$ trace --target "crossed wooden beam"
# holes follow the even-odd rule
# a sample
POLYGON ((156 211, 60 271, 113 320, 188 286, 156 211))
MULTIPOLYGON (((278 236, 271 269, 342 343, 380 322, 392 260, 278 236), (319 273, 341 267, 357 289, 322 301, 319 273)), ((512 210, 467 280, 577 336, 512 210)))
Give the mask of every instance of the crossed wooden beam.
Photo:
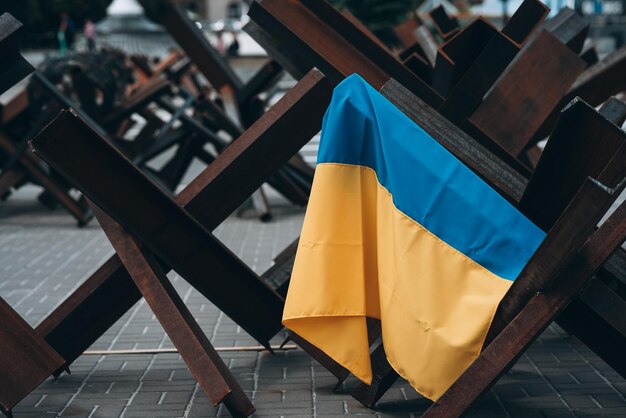
MULTIPOLYGON (((595 146, 594 159, 568 182, 575 186, 581 175, 597 173, 594 180, 582 181, 583 186, 560 217, 546 239, 503 302, 503 306, 515 301, 495 321, 488 342, 499 343, 503 340, 499 335, 507 332, 526 342, 507 351, 498 353, 498 361, 505 366, 513 362, 522 349, 554 318, 536 317, 533 309, 542 309, 553 314, 552 305, 535 307, 539 302, 533 298, 534 294, 556 284, 569 282, 559 276, 563 270, 575 272, 579 289, 624 240, 625 210, 618 210, 607 225, 597 230, 604 240, 609 232, 614 235, 609 246, 589 247, 588 239, 595 226, 624 186, 626 175, 623 141, 625 134, 610 122, 604 122, 605 136, 612 133, 614 140, 603 143, 592 142, 586 146, 595 146), (510 326, 518 326, 520 314, 529 316, 521 325, 533 326, 520 337, 510 326), (584 269, 569 267, 570 263, 583 264, 584 269), (587 258, 580 259, 580 251, 588 251, 587 258), (621 235, 613 233, 616 223, 621 235)), ((97 208, 96 213, 139 289, 146 285, 145 281, 167 283, 163 273, 158 276, 159 261, 149 258, 156 256, 171 264, 173 255, 160 253, 162 244, 143 238, 143 228, 139 224, 139 220, 121 213, 126 209, 114 200, 111 192, 97 186, 97 181, 85 172, 84 163, 68 162, 64 151, 53 145, 62 132, 68 132, 70 121, 74 121, 72 137, 85 138, 88 126, 81 122, 76 126, 76 117, 66 112, 53 124, 54 128, 33 142, 36 151, 79 185, 81 189, 111 216, 116 216, 116 221, 97 208), (144 242, 148 250, 141 250, 144 242), (141 283, 136 277, 144 277, 141 283)), ((420 126, 510 199, 523 194, 524 178, 492 154, 392 80, 382 91, 404 111, 410 101, 411 117, 419 116, 420 126)), ((98 142, 86 141, 70 144, 80 156, 97 155, 110 164, 115 161, 106 154, 114 151, 101 137, 98 142)), ((455 416, 458 400, 453 400, 450 409, 445 402, 447 397, 461 396, 449 391, 428 414, 441 413, 445 416, 455 416)), ((164 205, 146 195, 150 182, 128 188, 129 192, 146 200, 153 209, 164 205)), ((595 111, 580 100, 569 107, 574 119, 588 124, 589 120, 580 116, 595 111)), ((178 222, 172 222, 171 214, 166 232, 169 237, 176 235, 188 239, 178 222)), ((467 377, 474 387, 488 388, 500 374, 486 379, 467 377)), ((536 182, 563 185, 569 179, 557 176, 543 175, 536 182)), ((577 292, 560 292, 553 302, 561 309, 577 292)), ((128 179, 136 169, 128 162, 124 165, 115 165, 122 177, 128 179)), ((160 321, 168 321, 160 309, 167 304, 157 298, 151 305, 160 321)), ((559 150, 548 152, 537 167, 551 167, 551 156, 559 156, 559 150)), ((569 201, 567 195, 550 206, 557 215, 569 201)), ((223 400, 233 413, 242 413, 243 409, 237 409, 223 400)), ((176 307, 184 312, 184 306, 176 306, 176 297, 168 296, 176 307)), ((142 293, 149 301, 154 295, 143 289, 142 293)), ((164 219, 155 221, 153 227, 158 230, 164 219)), ((199 242, 191 241, 191 248, 200 248, 199 242)), ((565 141, 556 141, 552 148, 562 146, 565 141)), ((190 266, 174 266, 178 272, 190 266)), ((485 356, 494 351, 486 345, 485 356)), ((468 406, 474 398, 463 398, 468 406)), ((378 364, 374 363, 374 371, 379 372, 378 364)), ((94 160, 89 165, 101 164, 94 160)), ((185 357, 183 345, 180 353, 185 357)))
MULTIPOLYGON (((263 345, 270 348, 269 341, 281 328, 283 298, 269 283, 284 283, 285 272, 275 266, 259 277, 210 233, 320 129, 322 117, 331 94, 331 85, 319 71, 312 71, 227 149, 174 199, 166 194, 100 134, 97 128, 71 110, 64 111, 31 143, 35 152, 63 174, 94 203, 94 211, 117 253, 105 263, 36 328, 37 334, 45 339, 45 344, 65 360, 65 368, 143 296, 174 343, 208 397, 215 403, 223 402, 234 416, 248 416, 255 408, 222 362, 164 275, 171 267, 263 345), (104 177, 98 174, 105 170, 112 175, 104 177)), ((29 391, 7 388, 18 401, 29 391)), ((7 411, 14 405, 13 401, 4 404, 7 411)))
MULTIPOLYGON (((259 278, 209 234, 219 223, 319 129, 322 114, 330 97, 331 82, 314 70, 273 108, 220 155, 203 173, 172 201, 101 137, 95 128, 70 111, 64 112, 32 143, 37 152, 76 184, 96 204, 95 212, 118 254, 108 261, 36 330, 46 337, 46 347, 55 349, 70 363, 143 295, 149 303, 212 401, 223 401, 234 415, 250 414, 251 404, 219 359, 163 273, 172 267, 266 346, 280 328, 281 294, 292 257, 289 250, 278 256, 280 262, 259 278), (113 190, 85 169, 107 163, 120 171, 112 177, 118 190, 113 190), (60 141, 68 131, 85 141, 60 141), (70 147, 81 157, 69 160, 64 146, 70 147), (186 243, 178 248, 168 238, 181 236, 186 243), (280 155, 260 160, 269 150, 280 155), (93 157, 95 149, 102 155, 101 161, 93 157), (235 289, 225 282, 232 280, 239 284, 235 289), (241 289, 249 289, 252 293, 242 296, 241 289)), ((508 295, 481 357, 433 407, 428 416, 459 416, 515 359, 518 354, 547 326, 603 264, 602 279, 593 281, 588 301, 611 290, 604 281, 620 280, 617 269, 624 252, 617 249, 625 237, 623 206, 596 232, 594 227, 624 185, 624 133, 611 123, 625 116, 618 102, 608 103, 599 114, 579 99, 570 105, 562 116, 529 183, 526 173, 493 154, 485 145, 466 134, 406 88, 418 86, 417 92, 426 92, 426 100, 435 97, 422 85, 405 76, 404 82, 389 81, 381 88, 384 95, 513 203, 519 201, 520 208, 543 227, 555 226, 520 278, 533 292, 512 288, 515 298, 508 295), (563 159, 580 170, 564 179, 555 168, 555 159, 563 159), (532 211, 549 202, 549 217, 542 219, 532 211), (542 195, 557 187, 565 192, 547 201, 542 195), (603 141, 588 141, 600 131, 603 141), (564 138, 578 138, 575 145, 567 144, 564 138)), ((375 350, 373 358, 376 377, 393 381, 393 375, 379 373, 385 365, 376 361, 383 349, 375 350)), ((340 80, 339 64, 325 56, 326 65, 335 68, 335 79, 340 80)), ((384 393, 384 384, 378 383, 368 389, 376 395, 384 393)), ((380 68, 371 70, 373 75, 390 78, 380 68)), ((612 314, 606 311, 600 320, 610 324, 612 314)), ((403 71, 389 61, 388 66, 402 75, 403 71)), ((371 335, 376 335, 376 324, 370 327, 371 335)), ((378 63, 366 57, 362 62, 378 63)))
MULTIPOLYGON (((533 173, 532 168, 537 162, 522 155, 537 139, 542 124, 559 104, 572 85, 580 82, 586 62, 578 57, 587 28, 575 14, 566 10, 550 21, 542 23, 547 9, 536 2, 526 1, 511 21, 510 37, 498 31, 471 57, 464 57, 467 69, 447 97, 433 101, 431 93, 401 80, 396 82, 424 101, 421 106, 406 106, 408 93, 401 98, 388 96, 398 107, 409 113, 416 107, 433 119, 420 118, 420 126, 428 122, 460 130, 427 105, 437 108, 473 137, 471 143, 461 148, 481 149, 504 162, 506 166, 484 179, 493 184, 498 177, 527 180, 533 173), (540 73, 533 68, 548 60, 548 71, 540 73), (521 129, 508 131, 504 129, 510 122, 521 129), (478 80, 481 74, 486 80, 475 84, 466 80, 478 80), (494 51, 510 51, 506 54, 493 56, 494 51), (526 120, 526 125, 522 126, 512 119, 526 120), (490 66, 490 61, 496 60, 496 66, 490 66), (499 118, 488 118, 495 113, 499 118), (505 111, 497 109, 504 104, 505 111)), ((249 11, 253 21, 249 32, 278 57, 286 62, 285 67, 301 71, 312 65, 331 67, 330 73, 340 77, 356 71, 375 86, 379 86, 381 77, 391 78, 394 71, 400 72, 388 52, 367 41, 368 35, 324 5, 322 1, 307 0, 295 1, 281 7, 273 0, 262 0, 254 3, 249 11), (299 69, 288 61, 300 63, 299 69), (332 44, 335 48, 331 51, 325 47, 332 44)), ((626 340, 626 332, 619 338, 613 338, 611 332, 600 332, 607 327, 595 329, 596 343, 590 342, 616 370, 623 370, 623 360, 617 355, 610 355, 600 348, 601 342, 608 346, 623 345, 626 340)), ((373 387, 359 389, 354 393, 364 404, 372 406, 394 380, 392 373, 382 369, 373 387)), ((303 347, 341 380, 347 376, 347 371, 304 342, 303 347)), ((607 80, 626 60, 612 59, 603 69, 595 72, 595 80, 607 80)), ((571 167, 580 168, 575 164, 592 149, 580 144, 560 154, 571 158, 571 167)), ((605 131, 610 124, 590 123, 586 129, 572 132, 588 141, 598 135, 594 130, 605 131)), ((623 282, 624 273, 613 267, 620 264, 612 258, 608 263, 612 283, 623 282)), ((619 91, 621 83, 603 89, 594 100, 607 100, 610 94, 619 91)), ((374 351, 373 363, 386 363, 383 351, 374 351)), ((462 32, 449 40, 449 45, 466 42, 462 32)), ((597 325, 615 324, 609 314, 596 321, 597 325)), ((431 135, 441 141, 452 134, 438 130, 438 135, 431 135)), ((553 215, 552 224, 565 208, 562 204, 553 215)), ((503 195, 514 201, 515 194, 504 188, 503 195)), ((612 307, 617 310, 622 304, 614 297, 612 307)), ((580 327, 577 331, 581 337, 591 332, 580 327)), ((593 309, 597 312, 603 303, 596 300, 593 309)), ((555 167, 557 163, 552 160, 552 164, 543 163, 541 167, 555 167)), ((452 152, 461 145, 457 143, 448 146, 452 152)), ((533 191, 542 182, 533 181, 533 191)), ((582 184, 573 182, 574 192, 582 184)), ((581 175, 590 175, 590 171, 580 170, 581 175)), ((553 187, 544 191, 554 191, 557 183, 551 183, 553 187)), ((583 106, 580 101, 570 112, 583 106)), ((619 114, 621 105, 613 103, 619 114)))

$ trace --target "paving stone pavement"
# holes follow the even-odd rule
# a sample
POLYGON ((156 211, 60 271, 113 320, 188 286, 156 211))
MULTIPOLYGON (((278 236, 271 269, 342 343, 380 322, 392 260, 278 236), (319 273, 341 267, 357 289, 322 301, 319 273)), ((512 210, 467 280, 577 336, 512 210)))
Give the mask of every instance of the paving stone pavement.
MULTIPOLYGON (((229 416, 223 407, 214 408, 199 388, 179 355, 173 353, 152 355, 83 355, 71 366, 72 374, 49 379, 14 409, 15 417, 204 417, 229 416)), ((73 220, 61 210, 47 211, 35 203, 35 187, 27 187, 0 205, 0 295, 34 326, 56 306, 112 253, 111 247, 96 222, 81 230, 76 227, 73 220)), ((626 416, 626 382, 578 341, 553 324, 519 361, 469 413, 468 417, 545 417, 626 416)), ((427 408, 428 402, 419 396, 404 382, 398 382, 383 399, 376 411, 365 409, 348 395, 355 381, 351 378, 338 393, 331 392, 336 380, 300 350, 274 353, 248 351, 220 353, 257 407, 256 417, 336 417, 350 415, 365 417, 416 417, 427 408)), ((274 222, 263 224, 254 219, 230 218, 216 231, 216 236, 259 273, 270 266, 272 257, 297 236, 303 217, 303 211, 277 202, 274 222)), ((98 341, 91 350, 172 348, 172 344, 146 304, 142 300, 98 341)), ((171 273, 170 278, 203 329, 216 347, 239 347, 256 345, 255 341, 176 275, 171 273)), ((280 343, 284 335, 280 335, 272 342, 280 343)))

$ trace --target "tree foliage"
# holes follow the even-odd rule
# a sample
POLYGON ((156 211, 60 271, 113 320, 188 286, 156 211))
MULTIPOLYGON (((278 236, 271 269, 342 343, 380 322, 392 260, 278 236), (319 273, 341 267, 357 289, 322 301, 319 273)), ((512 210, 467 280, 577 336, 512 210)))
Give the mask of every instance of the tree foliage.
POLYGON ((157 23, 160 23, 163 17, 167 10, 170 1, 166 0, 138 0, 138 1, 144 9, 145 14, 148 18, 157 23))
POLYGON ((73 21, 77 27, 81 27, 86 19, 91 19, 94 21, 101 19, 106 15, 106 9, 113 0, 91 0, 87 1, 83 0, 0 0, 0 10, 9 12, 25 25, 25 32, 31 34, 51 31, 55 31, 59 24, 61 13, 67 13, 73 21))
POLYGON ((340 9, 347 9, 376 35, 382 40, 389 45, 395 45, 398 41, 393 31, 393 27, 405 20, 410 12, 414 11, 424 0, 330 0, 330 2, 340 9))

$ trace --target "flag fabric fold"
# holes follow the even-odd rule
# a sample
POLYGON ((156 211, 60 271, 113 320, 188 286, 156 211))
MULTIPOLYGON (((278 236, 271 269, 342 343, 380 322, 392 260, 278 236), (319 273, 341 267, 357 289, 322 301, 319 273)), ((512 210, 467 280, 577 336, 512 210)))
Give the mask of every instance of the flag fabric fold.
POLYGON ((283 317, 283 324, 323 351, 366 383, 371 383, 372 375, 365 317, 381 319, 382 339, 389 362, 419 393, 433 400, 437 400, 478 355, 499 302, 546 235, 443 147, 357 75, 351 75, 336 88, 324 119, 317 167, 294 266, 283 317))

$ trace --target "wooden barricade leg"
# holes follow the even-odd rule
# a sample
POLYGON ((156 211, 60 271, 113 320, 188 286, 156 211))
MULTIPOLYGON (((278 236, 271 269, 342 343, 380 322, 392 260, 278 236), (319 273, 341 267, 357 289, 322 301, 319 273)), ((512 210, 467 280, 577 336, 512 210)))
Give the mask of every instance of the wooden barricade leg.
POLYGON ((226 365, 219 356, 168 279, 155 257, 144 249, 122 227, 96 206, 91 205, 102 227, 132 279, 186 363, 198 383, 215 406, 222 401, 234 417, 248 416, 254 412, 254 407, 226 365))
POLYGON ((2 64, 0 67, 0 94, 4 92, 30 73, 34 71, 32 65, 22 57, 18 48, 19 42, 19 32, 23 25, 9 13, 5 12, 0 17, 0 43, 2 47, 0 50, 0 56, 2 64))
POLYGON ((432 86, 442 97, 447 97, 452 90, 490 40, 499 31, 488 21, 480 16, 461 31, 441 45, 438 48, 436 61, 432 79, 432 86))
POLYGON ((474 111, 493 84, 511 62, 526 41, 541 23, 550 10, 538 0, 525 0, 502 30, 495 33, 465 72, 439 109, 441 113, 453 122, 458 125, 474 111))
POLYGON ((616 253, 597 275, 597 279, 591 282, 561 314, 556 321, 566 331, 575 336, 591 349, 614 370, 622 376, 626 376, 626 360, 623 355, 626 350, 626 328, 623 321, 626 316, 626 305, 623 290, 626 283, 623 282, 616 284, 614 279, 617 275, 623 279, 626 275, 625 269, 615 270, 612 261, 616 259, 625 260, 624 254, 616 253), (611 274, 605 273, 611 267, 611 274))
POLYGON ((539 1, 535 0, 525 0, 508 20, 501 32, 512 41, 522 46, 533 34, 537 33, 537 29, 541 26, 549 12, 549 8, 539 1))
POLYGON ((626 46, 622 46, 621 48, 615 51, 596 64, 585 70, 576 81, 566 96, 566 100, 578 96, 592 105, 597 105, 608 99, 611 95, 626 91, 626 82, 623 75, 626 71, 626 46))
POLYGON ((234 71, 228 64, 211 45, 191 20, 186 17, 186 11, 182 8, 174 6, 169 9, 163 23, 167 30, 177 42, 185 51, 204 76, 212 83, 213 87, 219 91, 225 86, 235 89, 241 88, 243 84, 241 80, 234 71))
POLYGON ((547 136, 553 127, 557 120, 560 109, 576 97, 580 97, 591 105, 595 106, 599 105, 610 98, 610 96, 626 91, 626 81, 623 75, 626 71, 626 45, 613 52, 597 63, 588 67, 580 74, 567 93, 561 100, 552 110, 550 116, 546 119, 536 135, 535 141, 547 136))
MULTIPOLYGON (((18 164, 27 174, 31 179, 41 186, 55 198, 77 221, 79 226, 83 226, 87 224, 93 216, 90 209, 82 205, 80 201, 75 200, 68 192, 68 191, 49 176, 41 162, 37 160, 34 156, 28 153, 25 153, 19 157, 18 164)), ((7 137, 0 132, 0 149, 8 155, 13 155, 16 151, 16 145, 7 137)))
POLYGON ((52 349, 48 343, 40 336, 0 297, 0 369, 2 373, 2 379, 0 379, 0 411, 11 417, 11 409, 21 400, 52 374, 55 370, 64 367, 65 362, 63 358, 52 349))
POLYGON ((32 141, 33 151, 44 159, 73 183, 91 200, 124 226, 161 260, 173 268, 219 308, 262 344, 269 345, 269 339, 282 328, 281 320, 283 300, 251 270, 202 227, 157 186, 146 178, 137 167, 125 158, 73 111, 64 111, 32 141), (207 274, 208 265, 212 270, 207 274))
MULTIPOLYGON (((226 113, 234 120, 241 119, 240 114, 247 114, 255 107, 254 100, 262 90, 270 87, 278 81, 282 75, 282 69, 276 61, 270 61, 259 70, 252 78, 249 83, 244 84, 228 63, 208 41, 202 31, 198 30, 194 22, 188 18, 185 10, 177 5, 169 8, 163 23, 168 31, 185 51, 197 68, 220 94, 224 101, 226 113)), ((254 116, 250 118, 256 120, 260 115, 257 111, 254 116)))
POLYGON ((27 177, 25 172, 19 167, 14 167, 14 168, 5 172, 0 173, 0 199, 4 199, 9 193, 10 195, 11 189, 15 188, 27 177))
MULTIPOLYGON (((338 381, 333 391, 337 391, 342 384, 350 375, 350 371, 338 363, 325 353, 315 346, 294 332, 289 330, 288 339, 286 340, 292 340, 310 356, 323 366, 338 379, 338 381)), ((368 334, 368 342, 371 347, 373 345, 381 334, 380 320, 372 318, 366 318, 366 322, 368 334)))
MULTIPOLYGON (((250 196, 268 176, 276 170, 320 129, 321 119, 331 95, 331 85, 319 72, 315 71, 304 78, 255 124, 227 149, 176 197, 175 201, 208 230, 213 230, 250 196)), ((74 360, 127 311, 141 297, 117 256, 113 256, 37 327, 37 331, 70 363, 74 360)))
MULTIPOLYGON (((117 255, 113 255, 101 266, 48 316, 36 327, 36 331, 64 358, 68 365, 74 361, 118 320, 140 300, 141 295, 117 255)), ((55 375, 59 375, 63 370, 55 370, 55 375)))
POLYGON ((575 99, 561 113, 559 121, 548 141, 537 166, 519 203, 519 209, 538 226, 545 230, 549 230, 568 204, 584 180, 589 176, 597 176, 614 156, 624 141, 624 133, 581 99, 575 99))
MULTIPOLYGON (((525 37, 513 43, 506 35, 510 33, 519 35, 516 22, 511 22, 511 29, 508 24, 499 35, 495 36, 487 47, 491 53, 482 55, 468 71, 447 102, 441 108, 442 113, 487 145, 502 158, 506 157, 493 148, 495 141, 514 157, 518 157, 522 149, 537 141, 537 132, 542 131, 541 125, 546 118, 553 103, 561 98, 571 82, 581 70, 568 67, 566 80, 562 79, 565 74, 558 68, 553 68, 554 63, 569 59, 574 59, 575 45, 578 39, 585 34, 588 27, 579 16, 568 9, 564 9, 555 17, 544 24, 542 30, 531 33, 524 31, 525 37), (524 132, 515 128, 516 134, 510 135, 503 132, 501 122, 487 121, 486 114, 492 111, 502 111, 504 116, 509 115, 530 114, 530 126, 524 122, 524 127, 535 132, 524 132), (483 104, 479 104, 487 90, 511 60, 521 46, 522 39, 528 39, 528 45, 507 70, 483 104), (549 32, 556 44, 561 43, 557 49, 545 49, 552 58, 535 59, 548 45, 537 37, 546 37, 544 32, 549 32), (541 71, 532 75, 533 62, 541 62, 541 71), (509 103, 506 111, 493 106, 497 103, 509 103), (520 79, 525 80, 530 79, 531 88, 526 89, 526 83, 519 83, 520 79), (462 122, 474 110, 475 114, 468 123, 462 122), (542 81, 549 84, 533 92, 542 81), (521 103, 525 104, 523 110, 516 109, 521 103), (557 79, 563 84, 551 83, 557 79)), ((528 4, 524 3, 516 15, 528 8, 528 4)), ((540 10, 536 10, 529 15, 536 14, 540 10)))
POLYGON ((427 61, 431 68, 435 65, 437 49, 439 44, 429 29, 425 25, 417 13, 416 13, 404 23, 394 28, 394 31, 404 44, 408 47, 415 45, 419 46, 424 55, 423 58, 427 61))
POLYGON ((580 55, 581 57, 586 63, 588 67, 587 68, 595 64, 600 60, 596 49, 595 46, 592 45, 582 51, 580 55))
POLYGON ((544 120, 558 103, 585 67, 584 61, 547 31, 543 31, 521 51, 479 106, 470 117, 465 128, 470 134, 478 138, 483 135, 498 143, 514 156, 518 156, 529 144, 544 120), (519 111, 521 103, 524 111, 519 111), (528 80, 520 84, 519 80, 528 80))
POLYGON ((261 93, 269 90, 278 83, 284 74, 284 70, 277 61, 272 59, 266 63, 242 86, 240 90, 236 92, 237 102, 241 104, 242 111, 245 113, 245 109, 252 100, 261 93))
MULTIPOLYGON (((570 333, 574 335, 589 347, 622 376, 626 376, 626 360, 623 355, 626 348, 626 328, 623 323, 622 318, 626 317, 626 268, 626 252, 621 247, 601 269, 597 274, 599 280, 595 280, 581 292, 577 297, 557 318, 557 323, 570 333)), ((626 115, 626 104, 617 100, 610 100, 602 106, 599 113, 608 120, 621 126, 626 115)), ((597 142, 606 143, 610 141, 607 137, 615 136, 614 131, 621 133, 615 126, 612 132, 599 128, 593 131, 597 142)), ((618 153, 614 148, 624 143, 624 140, 618 141, 613 140, 613 149, 607 145, 603 150, 606 158, 617 157, 618 153)))
POLYGON ((612 97, 604 103, 599 111, 605 118, 613 123, 619 127, 621 127, 626 120, 626 103, 614 97, 612 97))
POLYGON ((433 69, 425 58, 418 53, 414 52, 403 59, 402 63, 406 67, 412 72, 420 78, 429 84, 433 83, 432 82, 433 69))
POLYGON ((433 89, 415 75, 377 42, 361 31, 343 15, 327 3, 322 1, 300 0, 287 3, 273 0, 252 3, 248 14, 255 23, 250 31, 267 50, 273 53, 277 51, 276 59, 281 59, 281 64, 289 71, 295 68, 295 76, 310 68, 319 67, 334 83, 338 83, 351 74, 358 73, 372 85, 378 89, 392 76, 432 105, 438 106, 442 99, 433 89))
POLYGON ((558 11, 557 15, 550 19, 544 24, 543 29, 548 31, 560 41, 578 55, 581 51, 589 30, 589 24, 585 19, 572 9, 565 7, 558 11))
POLYGON ((159 177, 168 184, 169 189, 175 191, 189 168, 195 156, 199 154, 204 144, 194 133, 180 143, 179 144, 174 156, 158 171, 159 177))
MULTIPOLYGON (((116 132, 120 123, 127 119, 134 113, 138 112, 156 99, 165 95, 171 94, 171 83, 165 79, 157 77, 150 80, 135 91, 126 99, 122 105, 117 108, 101 122, 106 129, 116 132)), ((62 99, 54 86, 51 86, 46 83, 46 80, 41 77, 37 79, 49 94, 57 96, 57 99, 62 99)), ((74 105, 64 100, 62 104, 66 107, 70 107, 74 105)))
POLYGON ((449 16, 441 4, 433 9, 428 13, 433 23, 436 30, 439 35, 445 42, 455 35, 460 31, 460 27, 458 22, 456 18, 449 16))
MULTIPOLYGON (((279 64, 273 61, 259 71, 248 84, 244 84, 227 62, 210 44, 204 35, 188 17, 184 9, 175 6, 170 8, 164 21, 165 26, 179 44, 187 53, 203 75, 219 93, 223 104, 223 119, 228 119, 227 127, 232 125, 240 132, 259 118, 263 112, 265 106, 259 106, 257 95, 260 93, 259 89, 277 82, 282 72, 279 64)), ((309 186, 300 187, 298 183, 292 179, 288 171, 282 169, 270 178, 270 184, 290 201, 298 205, 306 205, 309 186)), ((253 203, 266 201, 261 188, 254 196, 262 199, 253 199, 253 203)), ((260 205, 261 212, 267 212, 262 208, 267 205, 260 205)), ((271 216, 268 212, 263 216, 271 216)))

